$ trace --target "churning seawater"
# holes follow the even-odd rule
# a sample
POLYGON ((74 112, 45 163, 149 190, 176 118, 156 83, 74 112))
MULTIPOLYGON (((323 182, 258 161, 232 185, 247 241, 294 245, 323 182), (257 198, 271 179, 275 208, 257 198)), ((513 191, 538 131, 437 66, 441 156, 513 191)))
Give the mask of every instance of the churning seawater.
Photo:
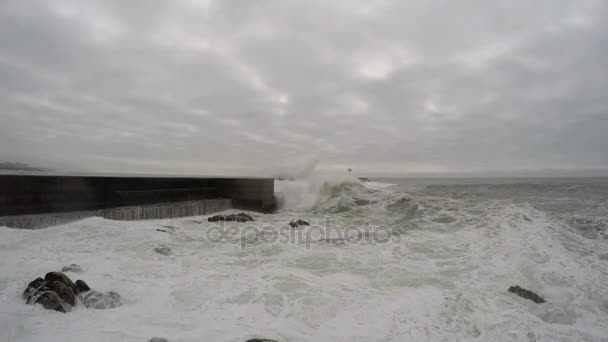
POLYGON ((409 180, 390 179, 361 182, 354 179, 315 179, 276 182, 283 209, 274 215, 251 213, 256 222, 219 225, 200 217, 154 221, 124 222, 93 218, 58 227, 35 231, 0 228, 0 341, 145 341, 154 336, 163 336, 172 341, 243 341, 252 337, 265 337, 283 341, 608 341, 608 179, 545 179, 409 180), (30 280, 74 262, 85 268, 84 274, 68 276, 85 280, 95 290, 120 292, 124 306, 109 310, 95 310, 78 307, 66 315, 23 304, 21 293, 30 280), (506 291, 513 284, 538 292, 548 301, 537 305, 506 291), (174 252, 168 256, 157 254, 153 249, 162 243, 174 252), (289 227, 291 219, 307 220, 312 226, 289 227))

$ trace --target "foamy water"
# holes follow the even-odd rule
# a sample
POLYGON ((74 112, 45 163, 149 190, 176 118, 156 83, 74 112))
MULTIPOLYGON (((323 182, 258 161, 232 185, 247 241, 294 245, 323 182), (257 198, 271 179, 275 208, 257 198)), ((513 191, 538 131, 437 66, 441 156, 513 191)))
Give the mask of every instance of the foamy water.
POLYGON ((92 218, 58 227, 34 231, 0 228, 0 341, 145 341, 157 335, 173 341, 240 341, 259 336, 285 341, 607 341, 608 329, 608 247, 606 206, 607 184, 464 184, 419 186, 391 181, 360 183, 352 179, 284 181, 276 186, 282 192, 284 208, 272 216, 254 213, 255 227, 241 222, 223 230, 206 221, 207 216, 155 221, 123 222, 92 218), (109 310, 93 310, 80 306, 65 314, 45 310, 40 306, 25 305, 21 293, 32 279, 76 262, 86 270, 81 274, 67 273, 73 280, 84 279, 94 290, 120 292, 124 306, 109 310), (508 293, 508 286, 516 284, 541 294, 548 302, 540 305, 508 293), (293 229, 287 225, 292 218, 306 219, 314 227, 293 229), (174 255, 163 256, 152 250, 161 243, 171 248, 174 255))

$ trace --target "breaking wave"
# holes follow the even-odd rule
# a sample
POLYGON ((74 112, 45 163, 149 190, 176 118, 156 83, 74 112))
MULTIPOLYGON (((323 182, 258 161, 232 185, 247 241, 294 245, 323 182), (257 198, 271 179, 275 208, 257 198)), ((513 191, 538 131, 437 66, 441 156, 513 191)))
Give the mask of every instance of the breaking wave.
POLYGON ((60 340, 80 338, 92 341, 107 341, 106 331, 115 339, 127 341, 145 340, 155 334, 174 340, 242 341, 257 336, 289 341, 416 340, 445 341, 604 341, 608 327, 608 238, 606 234, 608 211, 608 188, 601 185, 575 184, 449 184, 415 187, 404 184, 363 182, 351 177, 329 177, 312 174, 300 179, 276 181, 282 208, 275 214, 250 213, 265 232, 281 229, 292 232, 288 224, 294 216, 322 228, 327 217, 331 217, 333 232, 347 231, 353 226, 385 227, 392 235, 387 243, 366 243, 367 231, 357 231, 356 240, 343 237, 315 238, 305 243, 245 243, 236 236, 221 243, 204 240, 205 233, 216 227, 204 217, 154 221, 122 222, 96 218, 40 231, 0 229, 0 259, 12 267, 9 277, 0 278, 0 326, 8 327, 9 340, 30 340, 28 336, 53 336, 60 340), (125 305, 110 312, 78 312, 68 322, 90 328, 77 330, 65 329, 65 320, 23 305, 20 294, 32 275, 73 262, 79 263, 88 271, 82 276, 103 288, 124 294, 125 305), (539 293, 548 301, 539 305, 510 294, 507 289, 515 284, 539 293), (172 248, 172 256, 160 256, 152 250, 160 244, 172 248), (156 231, 169 224, 173 229, 163 233, 156 231))

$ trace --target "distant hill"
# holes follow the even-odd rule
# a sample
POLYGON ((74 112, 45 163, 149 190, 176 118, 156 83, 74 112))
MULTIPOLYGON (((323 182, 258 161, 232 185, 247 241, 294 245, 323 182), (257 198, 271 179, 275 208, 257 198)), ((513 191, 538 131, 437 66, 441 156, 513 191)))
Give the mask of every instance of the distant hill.
POLYGON ((11 171, 49 171, 41 168, 33 167, 23 163, 1 162, 0 163, 0 170, 11 171))

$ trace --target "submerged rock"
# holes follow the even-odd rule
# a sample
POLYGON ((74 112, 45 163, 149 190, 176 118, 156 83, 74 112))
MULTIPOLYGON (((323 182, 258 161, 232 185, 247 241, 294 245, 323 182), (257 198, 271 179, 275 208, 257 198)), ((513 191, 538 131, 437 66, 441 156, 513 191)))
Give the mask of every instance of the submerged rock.
POLYGON ((102 309, 109 309, 118 307, 122 305, 120 296, 117 292, 112 292, 102 293, 92 290, 81 296, 81 301, 87 308, 102 309))
POLYGON ((544 298, 543 298, 537 294, 529 290, 522 288, 518 286, 511 286, 508 290, 508 291, 517 295, 525 299, 527 299, 533 301, 538 304, 546 302, 544 298))
POLYGON ((301 226, 310 226, 310 224, 304 220, 298 219, 297 221, 293 220, 289 223, 290 227, 295 228, 301 226))
POLYGON ((82 268, 79 265, 75 264, 71 264, 73 265, 63 267, 62 270, 62 272, 67 272, 82 273, 84 272, 82 268))
POLYGON ((371 202, 369 200, 361 199, 355 199, 354 202, 357 206, 365 206, 370 204, 371 202))
POLYGON ((445 214, 442 214, 430 220, 437 223, 447 224, 452 223, 457 219, 453 217, 445 214))
POLYGON ((220 215, 216 215, 208 218, 209 223, 210 222, 217 222, 221 221, 232 222, 245 222, 254 221, 254 219, 249 215, 245 213, 238 213, 240 214, 220 215))
POLYGON ((162 255, 168 256, 174 253, 172 251, 168 246, 163 245, 159 245, 159 246, 154 248, 154 251, 162 255))

